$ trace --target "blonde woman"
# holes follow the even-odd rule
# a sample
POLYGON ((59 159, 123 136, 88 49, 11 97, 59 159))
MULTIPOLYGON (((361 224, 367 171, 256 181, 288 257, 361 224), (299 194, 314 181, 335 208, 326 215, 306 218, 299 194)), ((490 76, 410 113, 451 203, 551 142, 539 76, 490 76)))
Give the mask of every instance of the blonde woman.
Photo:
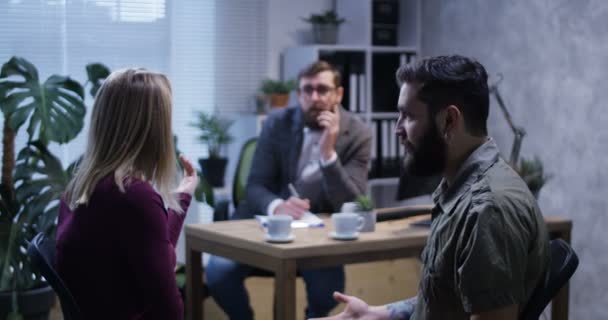
POLYGON ((176 164, 171 125, 171 90, 169 81, 164 75, 140 69, 130 69, 112 73, 98 92, 93 108, 87 147, 83 158, 61 201, 57 237, 57 270, 74 296, 84 319, 183 319, 183 307, 174 276, 176 242, 195 188, 198 183, 198 178, 191 162, 180 156, 184 171, 182 181, 173 189, 176 178, 176 164))

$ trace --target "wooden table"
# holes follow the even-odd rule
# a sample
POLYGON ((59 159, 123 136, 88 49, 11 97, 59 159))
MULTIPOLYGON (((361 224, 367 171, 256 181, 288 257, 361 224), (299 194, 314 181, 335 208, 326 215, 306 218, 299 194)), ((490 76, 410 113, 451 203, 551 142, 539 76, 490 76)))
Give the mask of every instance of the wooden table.
MULTIPOLYGON (((276 319, 295 319, 295 298, 296 268, 317 268, 344 264, 394 259, 418 256, 425 245, 429 232, 429 228, 410 226, 411 222, 428 216, 410 218, 378 223, 375 232, 361 234, 356 241, 339 241, 329 238, 328 233, 332 230, 331 219, 325 219, 326 227, 319 228, 294 229, 295 241, 287 244, 273 244, 265 242, 265 234, 256 220, 241 220, 216 222, 211 224, 186 225, 187 319, 202 319, 203 315, 200 284, 203 280, 201 257, 202 252, 225 257, 243 263, 275 272, 276 319)), ((569 243, 572 225, 571 220, 555 217, 545 217, 552 238, 561 238, 569 243)), ((565 286, 553 301, 552 320, 568 320, 568 286, 565 286)))

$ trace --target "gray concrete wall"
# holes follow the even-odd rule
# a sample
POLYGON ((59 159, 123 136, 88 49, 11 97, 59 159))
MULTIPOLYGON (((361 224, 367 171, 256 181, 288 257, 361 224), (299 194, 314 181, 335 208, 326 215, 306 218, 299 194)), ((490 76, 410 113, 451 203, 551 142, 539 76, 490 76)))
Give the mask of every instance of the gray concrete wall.
MULTIPOLYGON (((573 244, 582 262, 571 283, 570 319, 606 319, 608 280, 608 215, 605 211, 608 207, 608 114, 605 109, 608 98, 608 1, 597 0, 559 1, 554 0, 468 1, 440 0, 425 0, 423 6, 423 33, 422 50, 424 55, 448 54, 455 53, 476 57, 487 69, 490 74, 502 73, 505 79, 499 87, 516 123, 522 125, 529 132, 523 143, 522 156, 538 155, 545 164, 546 170, 555 175, 541 191, 539 201, 545 215, 563 215, 573 219, 573 244)), ((507 157, 511 147, 512 135, 493 100, 489 128, 507 157)))

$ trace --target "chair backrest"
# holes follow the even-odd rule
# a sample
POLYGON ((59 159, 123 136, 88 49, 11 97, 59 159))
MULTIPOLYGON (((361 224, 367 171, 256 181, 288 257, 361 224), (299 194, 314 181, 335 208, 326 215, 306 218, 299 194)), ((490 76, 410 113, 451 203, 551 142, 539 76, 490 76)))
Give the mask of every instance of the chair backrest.
POLYGON ((522 314, 521 320, 538 320, 543 311, 548 304, 558 292, 568 281, 572 276, 577 268, 579 263, 578 257, 572 248, 562 239, 556 239, 551 241, 550 246, 550 261, 548 269, 546 272, 545 279, 535 290, 522 314))
POLYGON ((65 320, 77 320, 81 319, 80 311, 72 295, 67 288, 64 283, 55 270, 55 240, 45 237, 44 233, 38 233, 29 244, 27 252, 33 266, 47 281, 58 295, 60 300, 63 314, 65 320))
POLYGON ((247 181, 250 171, 254 154, 257 144, 257 137, 254 137, 245 142, 240 152, 238 163, 236 168, 234 177, 232 194, 234 207, 237 208, 239 203, 245 196, 245 192, 247 181))

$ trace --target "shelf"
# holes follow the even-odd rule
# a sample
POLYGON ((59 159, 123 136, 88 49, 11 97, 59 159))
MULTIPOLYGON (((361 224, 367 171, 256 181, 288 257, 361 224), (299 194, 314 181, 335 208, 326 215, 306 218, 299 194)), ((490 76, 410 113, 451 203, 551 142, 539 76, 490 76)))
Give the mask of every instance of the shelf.
POLYGON ((364 52, 368 50, 369 49, 365 46, 351 45, 345 45, 338 44, 334 45, 315 45, 297 46, 300 48, 307 48, 320 51, 337 51, 358 52, 364 52))
POLYGON ((369 188, 371 188, 377 186, 388 186, 397 185, 399 182, 399 177, 390 177, 388 178, 372 178, 368 180, 368 184, 369 188))
POLYGON ((358 52, 387 53, 397 53, 416 54, 418 51, 416 47, 410 46, 380 46, 348 45, 337 44, 335 45, 320 45, 315 44, 313 45, 305 45, 293 47, 290 49, 302 49, 324 51, 335 51, 358 52))
POLYGON ((282 79, 295 79, 302 68, 321 59, 330 62, 341 72, 344 91, 342 103, 345 108, 353 112, 368 125, 373 135, 369 177, 374 184, 394 185, 399 179, 385 177, 394 177, 400 174, 400 156, 405 152, 394 132, 399 115, 397 108, 399 88, 395 79, 395 72, 401 66, 415 61, 420 53, 421 39, 421 16, 422 0, 398 0, 398 18, 396 23, 373 14, 373 0, 335 0, 337 14, 348 21, 341 25, 338 37, 338 44, 333 45, 319 44, 304 44, 286 49, 283 56, 282 79), (374 41, 374 33, 383 27, 396 30, 395 39, 390 38, 390 30, 383 42, 374 41), (373 43, 394 43, 396 46, 376 45, 373 43))
POLYGON ((386 119, 393 120, 397 120, 398 116, 399 118, 399 113, 397 112, 372 112, 371 115, 371 119, 375 119, 382 120, 386 119))
POLYGON ((401 53, 412 54, 416 54, 418 51, 416 47, 408 46, 371 46, 370 49, 373 53, 401 53))

